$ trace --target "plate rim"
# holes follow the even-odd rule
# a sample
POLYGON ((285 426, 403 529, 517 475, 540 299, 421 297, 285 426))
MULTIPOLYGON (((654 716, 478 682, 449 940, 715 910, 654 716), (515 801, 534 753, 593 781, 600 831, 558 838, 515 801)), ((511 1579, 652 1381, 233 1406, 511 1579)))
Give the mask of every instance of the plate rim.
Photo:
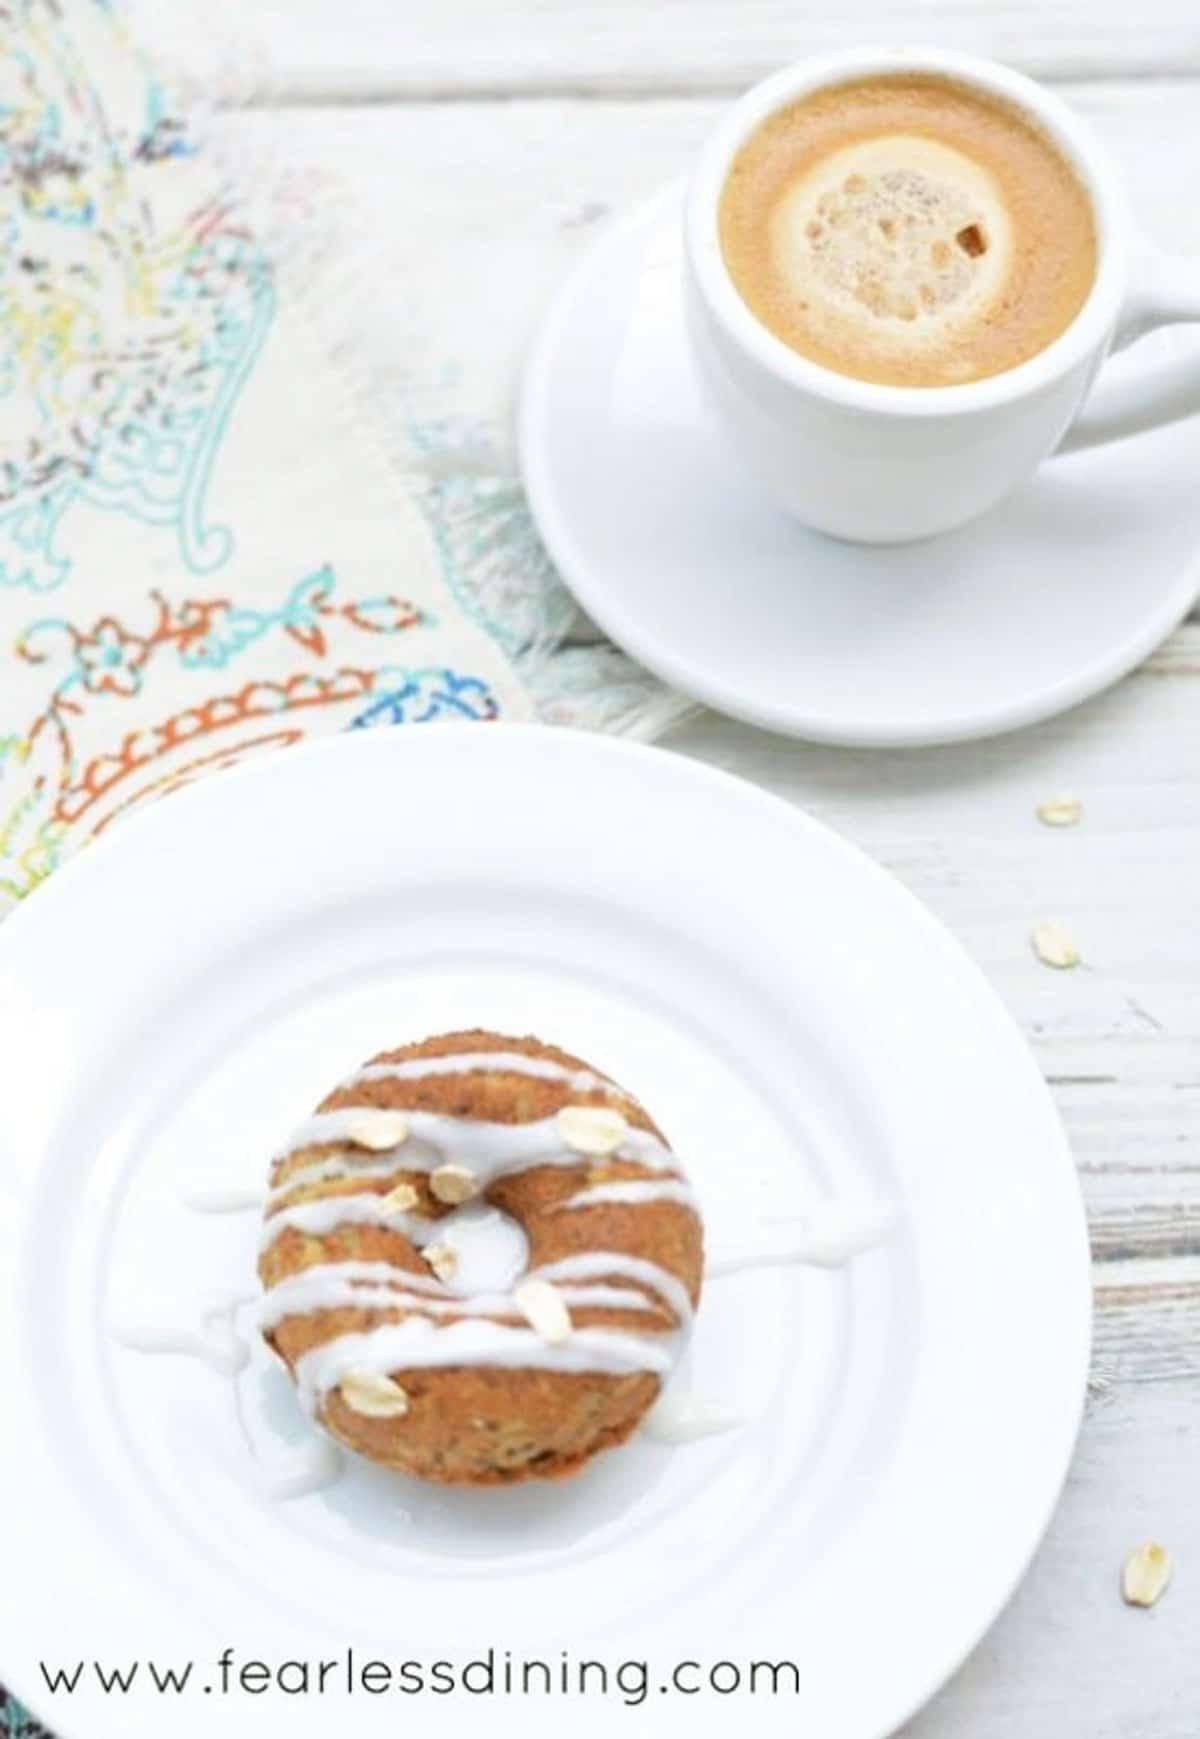
POLYGON ((796 704, 766 702, 722 680, 719 670, 699 667, 641 629, 635 616, 613 602, 575 542, 551 480, 546 406, 559 344, 577 295, 609 253, 617 253, 638 232, 666 219, 670 207, 681 203, 685 182, 677 179, 628 208, 610 221, 565 275, 538 327, 519 381, 515 425, 520 476, 538 533, 558 573, 579 604, 614 643, 663 682, 697 702, 744 723, 806 742, 859 749, 905 749, 955 745, 1001 736, 1053 718, 1094 698, 1142 664, 1188 615, 1200 597, 1200 545, 1168 592, 1136 632, 1080 670, 1024 697, 977 713, 952 715, 928 727, 828 721, 796 704))
MULTIPOLYGON (((1052 1095, 1024 1034, 987 976, 954 935, 915 894, 860 847, 798 806, 746 778, 674 750, 622 738, 531 723, 501 723, 486 735, 489 742, 505 741, 628 762, 672 763, 674 774, 769 809, 801 838, 854 863, 961 978, 1004 1025, 1014 1042, 1012 1052, 1044 1108, 1072 1207, 1071 1263, 1077 1275, 1063 1299, 1074 1298, 1069 1317, 1065 1306, 1056 1319, 1064 1348, 1069 1342, 1077 1370, 1070 1388, 1064 1383, 1053 1451, 1044 1453, 1045 1490, 1020 1551, 980 1608, 986 1612, 965 1645, 923 1676, 921 1689, 882 1727, 862 1734, 862 1739, 885 1739, 904 1725, 952 1679, 990 1631, 1022 1583, 1051 1523, 1073 1462, 1086 1400, 1092 1347, 1093 1305, 1086 1210, 1071 1147, 1052 1095)), ((225 799, 219 794, 236 783, 272 782, 279 768, 369 754, 422 753, 423 733, 374 731, 339 733, 293 746, 285 762, 274 756, 247 762, 171 794, 171 800, 198 807, 225 799)), ((5 966, 9 934, 24 935, 33 924, 52 923, 59 902, 74 898, 96 862, 131 848, 120 842, 143 831, 170 828, 171 808, 151 800, 76 855, 0 923, 0 970, 5 966)), ((88 1739, 68 1708, 54 1711, 32 1683, 23 1683, 0 1661, 0 1674, 18 1699, 62 1739, 88 1739)), ((442 737, 473 738, 479 724, 455 721, 430 725, 442 737)))

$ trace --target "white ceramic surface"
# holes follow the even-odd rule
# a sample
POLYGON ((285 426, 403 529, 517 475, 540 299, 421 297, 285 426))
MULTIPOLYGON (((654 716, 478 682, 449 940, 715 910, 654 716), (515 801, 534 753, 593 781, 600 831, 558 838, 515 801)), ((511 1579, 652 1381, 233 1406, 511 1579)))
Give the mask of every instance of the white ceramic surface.
MULTIPOLYGON (((226 1646, 268 1660, 338 1656, 348 1643, 387 1660, 458 1657, 489 1642, 557 1660, 560 1647, 595 1658, 797 1659, 800 1697, 690 1697, 672 1713, 702 1735, 752 1717, 756 1731, 868 1739, 888 1731, 933 1691, 983 1633, 1021 1575, 1055 1501, 1075 1439, 1088 1354, 1090 1301, 1085 1230, 1071 1157, 1042 1081, 1001 1004, 953 942, 897 884, 823 828, 746 784, 664 752, 531 727, 432 727, 335 739, 223 775, 135 814, 56 876, 0 932, 1 1180, 0 1347, 8 1425, 0 1440, 5 1516, 0 1672, 65 1739, 155 1739, 165 1728, 162 1698, 45 1695, 37 1659, 210 1659, 226 1646), (759 1214, 796 1212, 815 1197, 886 1194, 900 1211, 890 1242, 843 1272, 759 1271, 715 1281, 704 1299, 688 1372, 695 1394, 744 1418, 742 1428, 676 1448, 640 1440, 566 1484, 509 1491, 439 1492, 357 1463, 336 1486, 288 1502, 268 1501, 256 1485, 229 1378, 178 1357, 145 1357, 113 1337, 130 1312, 186 1321, 198 1298, 251 1280, 255 1221, 197 1215, 181 1199, 197 1178, 257 1182, 267 1153, 327 1084, 376 1046, 471 1021, 553 1035, 644 1095, 691 1170, 716 1244, 759 1214)), ((561 1700, 218 1698, 198 1692, 169 1701, 172 1735, 261 1733, 285 1709, 288 1732, 390 1732, 435 1710, 441 1733, 494 1732, 499 1709, 525 1733, 562 1732, 561 1700)), ((255 1457, 277 1471, 302 1454, 309 1430, 285 1381, 257 1357, 239 1387, 255 1457)), ((619 1702, 572 1704, 572 1731, 615 1731, 619 1702)))
MULTIPOLYGON (((1194 420, 1052 460, 1008 502, 966 528, 920 544, 874 549, 840 543, 802 529, 744 475, 707 406, 687 344, 681 300, 680 193, 672 188, 616 224, 584 259, 548 317, 527 372, 519 429, 523 475, 540 532, 568 585, 600 626, 632 656, 679 689, 732 716, 810 740, 865 746, 925 745, 988 736, 1055 714, 1102 689, 1140 662, 1188 612, 1200 585, 1200 432, 1194 420)), ((1199 366, 1200 339, 1181 331, 1156 334, 1114 361, 1088 415, 1101 425, 1135 407, 1147 371, 1161 381, 1199 366)))
MULTIPOLYGON (((785 509, 810 528, 870 545, 924 539, 968 523, 1005 498, 1058 445, 1088 393, 1109 348, 1172 320, 1200 320, 1200 272, 1193 263, 1140 254, 1140 268, 1131 277, 1129 221, 1122 190, 1097 137, 1063 98, 1010 68, 973 56, 918 48, 845 52, 804 59, 761 82, 732 106, 699 153, 685 203, 685 307, 699 371, 737 454, 785 509), (1074 320, 1053 343, 1015 368, 978 382, 935 388, 886 387, 837 374, 795 353, 755 318, 736 289, 725 265, 718 237, 718 207, 731 164, 750 133, 784 105, 833 83, 911 70, 957 79, 1020 107, 1072 162, 1089 192, 1096 218, 1097 268, 1091 291, 1074 320)), ((1179 382, 1145 381, 1125 427, 1180 415, 1179 382)), ((1190 371, 1185 408, 1200 410, 1200 369, 1190 371)), ((1112 439, 1112 428, 1091 437, 1112 439)))

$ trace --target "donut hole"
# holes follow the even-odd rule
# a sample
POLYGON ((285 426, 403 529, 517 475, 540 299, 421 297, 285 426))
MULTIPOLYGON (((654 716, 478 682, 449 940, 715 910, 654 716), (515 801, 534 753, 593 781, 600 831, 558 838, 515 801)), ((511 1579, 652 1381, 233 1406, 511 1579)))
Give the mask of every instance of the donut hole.
POLYGON ((446 1282, 448 1290, 459 1295, 507 1292, 528 1266, 529 1244, 525 1231, 516 1219, 490 1202, 475 1200, 455 1208, 437 1221, 436 1240, 454 1250, 456 1264, 452 1277, 446 1282))
POLYGON ((964 226, 956 233, 955 240, 961 251, 971 258, 978 258, 987 252, 987 239, 980 225, 976 223, 971 223, 964 226))

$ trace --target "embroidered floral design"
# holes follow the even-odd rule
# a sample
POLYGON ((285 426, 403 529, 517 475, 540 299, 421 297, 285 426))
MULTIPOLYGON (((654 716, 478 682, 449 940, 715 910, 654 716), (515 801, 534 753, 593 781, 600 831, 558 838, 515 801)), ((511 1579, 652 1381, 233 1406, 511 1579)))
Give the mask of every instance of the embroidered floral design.
POLYGON ((451 717, 490 720, 498 716, 498 703, 485 680, 441 666, 345 661, 344 651, 357 642, 365 653, 385 640, 432 626, 428 617, 410 601, 388 593, 342 601, 332 567, 325 564, 295 582, 277 605, 239 605, 225 597, 188 597, 175 602, 160 590, 148 593, 141 621, 109 614, 83 626, 65 617, 40 617, 28 626, 14 650, 23 663, 44 669, 48 682, 45 701, 24 732, 0 739, 0 892, 19 898, 55 868, 73 834, 94 836, 132 804, 188 783, 199 773, 302 738, 316 709, 342 709, 335 722, 357 728, 451 717), (168 683, 173 702, 163 713, 150 710, 150 687, 164 662, 195 684, 222 675, 258 645, 290 650, 303 666, 201 689, 188 705, 168 683), (5 790, 17 790, 6 809, 5 790))
POLYGON ((432 620, 409 601, 391 595, 343 604, 334 601, 335 577, 327 563, 296 583, 278 608, 260 608, 237 604, 229 598, 185 599, 176 607, 158 590, 150 594, 157 618, 144 636, 131 633, 110 617, 104 617, 86 634, 61 617, 39 618, 27 628, 15 651, 29 663, 47 663, 51 656, 46 646, 56 636, 69 647, 75 664, 54 691, 59 698, 79 682, 93 692, 135 694, 140 686, 140 668, 154 649, 173 645, 182 668, 220 670, 273 630, 280 629, 300 647, 320 658, 327 653, 327 625, 341 619, 363 632, 387 636, 432 620))
POLYGON ((384 666, 376 675, 373 691, 377 698, 352 719, 349 728, 363 728, 380 724, 421 723, 451 717, 494 720, 498 715, 496 704, 486 684, 479 678, 461 676, 450 670, 436 668, 413 671, 384 666))
POLYGON ((149 649, 145 640, 129 634, 112 618, 106 617, 98 622, 90 635, 76 636, 75 651, 79 675, 85 688, 95 693, 106 692, 128 696, 136 694, 141 686, 140 669, 148 657, 149 649))

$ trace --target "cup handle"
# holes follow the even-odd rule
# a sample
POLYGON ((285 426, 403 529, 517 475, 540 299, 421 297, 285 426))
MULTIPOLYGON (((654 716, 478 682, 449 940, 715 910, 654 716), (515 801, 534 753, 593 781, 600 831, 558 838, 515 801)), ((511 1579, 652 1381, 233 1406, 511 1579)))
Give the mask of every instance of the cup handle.
MULTIPOLYGON (((1200 413, 1200 345, 1193 351, 1165 357, 1122 380, 1099 385, 1064 438, 1058 450, 1065 453, 1116 440, 1200 413)), ((1150 331, 1172 324, 1200 321, 1200 263, 1145 248, 1135 257, 1132 286, 1114 336, 1113 350, 1121 350, 1150 331)))

